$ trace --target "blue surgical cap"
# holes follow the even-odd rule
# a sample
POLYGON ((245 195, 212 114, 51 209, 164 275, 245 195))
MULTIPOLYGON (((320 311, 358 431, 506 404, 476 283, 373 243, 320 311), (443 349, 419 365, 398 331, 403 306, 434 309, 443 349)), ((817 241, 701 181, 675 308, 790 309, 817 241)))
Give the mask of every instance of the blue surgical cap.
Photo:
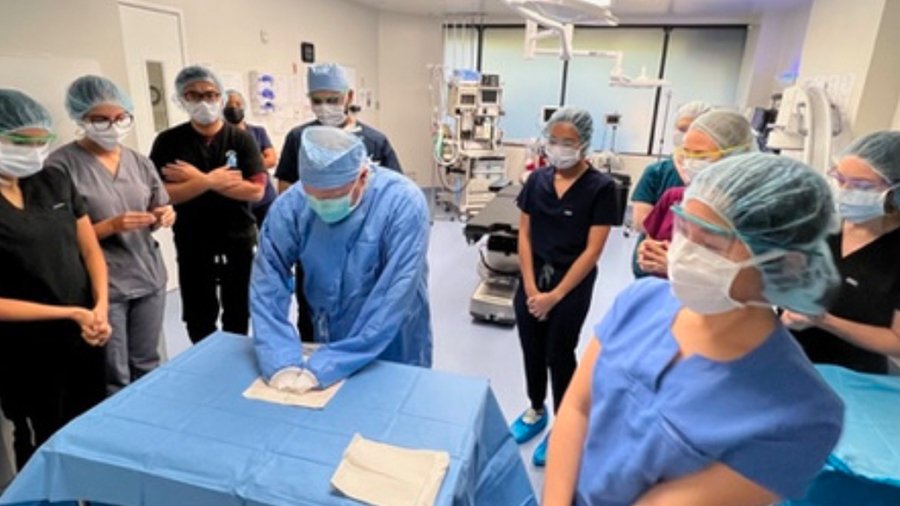
POLYGON ((699 130, 709 135, 719 149, 731 151, 732 154, 753 150, 756 146, 755 139, 750 123, 744 116, 734 111, 722 109, 716 109, 702 114, 691 123, 689 130, 699 130))
POLYGON ((118 106, 133 114, 133 103, 129 97, 109 79, 93 75, 86 75, 75 80, 68 88, 65 106, 70 117, 75 120, 80 120, 93 108, 102 104, 110 104, 118 106))
POLYGON ((586 153, 590 145, 593 133, 593 121, 590 113, 582 109, 570 107, 565 107, 556 110, 546 124, 544 130, 544 135, 549 137, 549 132, 552 126, 557 123, 570 123, 577 131, 580 139, 583 152, 586 153))
POLYGON ((307 72, 307 85, 309 93, 320 91, 347 92, 350 88, 344 68, 339 65, 331 63, 324 63, 309 66, 307 72))
POLYGON ((200 81, 208 82, 216 86, 217 90, 222 91, 223 89, 222 83, 213 71, 203 66, 193 65, 183 68, 178 74, 175 81, 176 90, 179 97, 183 95, 185 89, 189 84, 200 81))
POLYGON ((50 131, 52 127, 52 120, 50 114, 43 106, 27 95, 17 90, 9 89, 0 89, 0 134, 8 133, 27 128, 40 128, 50 131))
POLYGON ((303 130, 299 155, 299 178, 302 183, 318 189, 328 189, 340 187, 354 181, 366 161, 366 149, 361 139, 354 135, 341 129, 325 126, 310 126, 303 130))
POLYGON ((844 152, 844 156, 854 156, 863 160, 877 173, 886 179, 889 183, 894 184, 900 183, 900 131, 879 131, 862 137, 854 141, 844 152))
POLYGON ((763 276, 765 297, 771 303, 805 314, 817 315, 825 311, 839 280, 826 239, 836 222, 831 190, 823 177, 798 161, 770 154, 751 153, 725 158, 695 177, 685 191, 684 201, 695 199, 709 206, 731 225, 736 234, 756 256, 772 252, 785 252, 757 266, 763 276))

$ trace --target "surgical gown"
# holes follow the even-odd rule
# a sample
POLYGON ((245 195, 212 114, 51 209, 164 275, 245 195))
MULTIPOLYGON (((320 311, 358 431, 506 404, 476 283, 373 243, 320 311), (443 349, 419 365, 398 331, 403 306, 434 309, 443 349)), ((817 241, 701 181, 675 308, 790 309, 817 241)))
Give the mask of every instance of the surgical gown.
POLYGON ((578 479, 575 502, 579 505, 630 506, 659 482, 674 480, 721 462, 748 479, 784 498, 801 497, 838 440, 843 422, 843 404, 809 362, 787 331, 779 325, 763 343, 742 357, 725 363, 694 355, 675 361, 680 349, 669 328, 681 307, 666 281, 650 278, 638 281, 620 295, 594 333, 603 345, 593 372, 589 423, 578 479))
POLYGON ((347 377, 377 358, 430 368, 432 357, 432 339, 427 288, 427 254, 429 227, 427 203, 421 190, 405 176, 379 167, 372 167, 367 187, 357 208, 345 220, 329 225, 319 219, 309 206, 302 185, 294 185, 273 204, 262 231, 258 252, 253 269, 250 292, 255 347, 263 375, 268 378, 281 369, 290 366, 302 366, 314 374, 323 388, 347 377), (296 327, 288 320, 294 277, 291 270, 295 263, 301 264, 305 273, 303 291, 309 303, 316 341, 325 345, 304 362, 296 327))

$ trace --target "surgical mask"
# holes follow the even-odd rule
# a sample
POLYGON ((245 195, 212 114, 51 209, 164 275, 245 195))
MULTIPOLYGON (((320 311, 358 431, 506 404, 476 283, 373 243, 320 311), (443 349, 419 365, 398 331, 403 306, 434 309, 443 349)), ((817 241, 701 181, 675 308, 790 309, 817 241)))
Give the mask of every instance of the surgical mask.
POLYGON ((888 191, 877 191, 846 188, 835 188, 837 210, 842 218, 854 223, 862 223, 885 215, 885 202, 888 191))
POLYGON ((577 148, 558 145, 548 145, 545 149, 550 164, 559 169, 566 170, 576 165, 581 159, 580 150, 577 148))
POLYGON ((752 302, 745 304, 732 299, 730 293, 732 284, 741 270, 775 258, 783 253, 775 252, 738 262, 726 258, 686 238, 683 234, 676 232, 668 252, 668 273, 673 293, 685 307, 697 313, 706 315, 722 313, 750 305, 768 307, 769 304, 752 302))
POLYGON ((685 183, 690 183, 697 175, 710 166, 713 162, 703 159, 696 158, 698 159, 685 158, 681 164, 685 178, 685 183))
POLYGON ((326 126, 339 127, 343 125, 347 118, 343 105, 333 104, 321 104, 312 106, 312 109, 319 122, 326 126))
POLYGON ((90 123, 81 123, 80 126, 85 131, 85 135, 106 151, 111 151, 116 148, 132 129, 132 125, 122 127, 114 123, 107 129, 99 129, 90 123))
POLYGON ((221 102, 207 102, 202 100, 197 102, 184 102, 184 106, 192 120, 202 125, 209 125, 221 118, 221 102))
POLYGON ((42 170, 44 162, 49 154, 49 144, 42 146, 19 146, 0 143, 0 176, 5 176, 6 178, 21 179, 31 176, 42 170))
POLYGON ((226 120, 230 123, 237 125, 241 123, 244 119, 245 115, 244 109, 239 107, 233 107, 229 106, 224 108, 223 113, 226 120))
POLYGON ((352 190, 348 194, 341 197, 330 199, 319 199, 307 194, 307 197, 310 207, 319 217, 324 222, 330 224, 339 222, 347 218, 359 204, 351 204, 351 198, 352 190))

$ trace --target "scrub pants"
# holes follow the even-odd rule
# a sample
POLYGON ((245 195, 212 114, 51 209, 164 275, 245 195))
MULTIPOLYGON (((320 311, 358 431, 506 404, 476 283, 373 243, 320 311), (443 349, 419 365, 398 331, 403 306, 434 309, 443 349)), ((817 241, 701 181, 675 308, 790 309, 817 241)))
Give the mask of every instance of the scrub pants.
POLYGON ((105 398, 104 352, 102 348, 90 347, 80 336, 80 329, 74 324, 68 325, 56 323, 46 326, 54 330, 45 335, 0 336, 4 342, 0 344, 0 401, 4 415, 14 424, 13 445, 17 469, 22 469, 38 447, 64 425, 105 398))
POLYGON ((222 330, 239 334, 247 334, 249 326, 249 286, 255 243, 252 239, 241 239, 213 245, 204 243, 200 239, 188 245, 180 244, 177 248, 178 271, 183 312, 182 318, 186 325, 189 337, 194 344, 216 331, 221 309, 222 330))
POLYGON ((112 395, 157 367, 160 361, 158 349, 162 330, 166 295, 165 289, 161 288, 143 297, 109 302, 109 322, 112 328, 112 334, 105 347, 106 357, 106 389, 108 395, 112 395))
MULTIPOLYGON (((514 299, 514 306, 520 341, 523 353, 526 377, 527 393, 533 409, 540 410, 545 402, 549 367, 554 403, 554 412, 557 411, 577 366, 575 351, 580 337, 581 329, 590 307, 594 284, 597 274, 596 268, 551 310, 546 321, 539 321, 528 312, 526 297, 524 291, 524 283, 520 283, 514 299)), ((539 289, 544 292, 551 290, 558 284, 567 270, 559 269, 549 282, 539 285, 539 289)))

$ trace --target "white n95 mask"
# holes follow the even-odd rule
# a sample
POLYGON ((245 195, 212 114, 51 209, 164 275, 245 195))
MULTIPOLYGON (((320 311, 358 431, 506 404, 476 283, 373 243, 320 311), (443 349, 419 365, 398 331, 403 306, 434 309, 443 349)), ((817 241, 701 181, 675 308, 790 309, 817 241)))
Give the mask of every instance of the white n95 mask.
POLYGON ((202 125, 209 125, 217 121, 222 115, 221 105, 218 101, 214 102, 198 101, 200 102, 185 102, 184 106, 192 120, 202 125))
POLYGON ((87 137, 107 151, 111 151, 119 145, 125 138, 131 130, 133 126, 122 127, 114 123, 107 129, 102 130, 89 123, 82 123, 81 126, 84 130, 87 137))
POLYGON ((686 158, 680 163, 684 173, 685 183, 689 183, 699 174, 711 165, 713 162, 703 159, 696 159, 686 158))
POLYGON ((335 104, 321 104, 312 106, 313 112, 320 123, 326 126, 339 127, 346 121, 347 117, 343 105, 335 104))
POLYGON ((755 266, 762 262, 781 256, 782 252, 774 252, 739 262, 728 259, 686 238, 683 234, 676 232, 668 251, 668 271, 672 292, 684 306, 697 313, 706 315, 722 313, 750 305, 769 306, 769 304, 752 302, 747 304, 732 299, 730 292, 732 284, 742 269, 755 266))
POLYGON ((46 144, 42 146, 19 146, 0 143, 0 175, 5 176, 8 178, 21 179, 31 176, 42 170, 44 162, 49 154, 50 146, 46 144))
POLYGON ((576 165, 581 160, 580 151, 578 148, 558 145, 550 145, 545 148, 545 150, 548 160, 553 167, 564 170, 568 169, 576 165))

